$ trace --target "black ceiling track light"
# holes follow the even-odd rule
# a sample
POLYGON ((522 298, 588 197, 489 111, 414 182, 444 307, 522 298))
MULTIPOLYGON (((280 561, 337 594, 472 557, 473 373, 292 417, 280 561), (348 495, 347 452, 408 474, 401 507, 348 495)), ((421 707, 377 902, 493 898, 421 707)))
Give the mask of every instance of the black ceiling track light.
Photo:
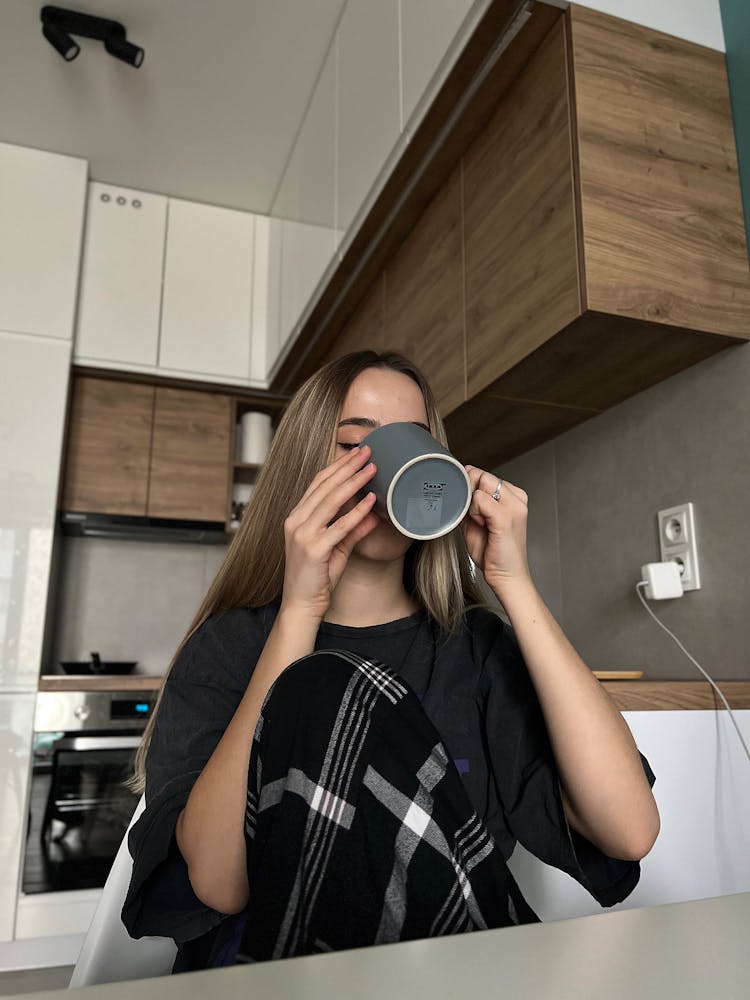
POLYGON ((66 61, 72 61, 79 54, 80 48, 70 35, 76 35, 103 41, 106 52, 135 67, 140 67, 144 57, 143 49, 127 41, 125 28, 121 23, 100 17, 53 6, 43 6, 40 13, 43 34, 66 61))

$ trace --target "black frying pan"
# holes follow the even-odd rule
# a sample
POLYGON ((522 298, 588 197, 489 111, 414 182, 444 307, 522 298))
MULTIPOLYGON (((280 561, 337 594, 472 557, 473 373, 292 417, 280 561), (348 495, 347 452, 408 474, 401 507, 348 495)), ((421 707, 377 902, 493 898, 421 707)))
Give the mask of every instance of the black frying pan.
POLYGON ((73 661, 61 662, 61 667, 66 674, 90 675, 99 674, 128 674, 137 666, 137 661, 102 661, 98 652, 91 652, 91 661, 73 661))

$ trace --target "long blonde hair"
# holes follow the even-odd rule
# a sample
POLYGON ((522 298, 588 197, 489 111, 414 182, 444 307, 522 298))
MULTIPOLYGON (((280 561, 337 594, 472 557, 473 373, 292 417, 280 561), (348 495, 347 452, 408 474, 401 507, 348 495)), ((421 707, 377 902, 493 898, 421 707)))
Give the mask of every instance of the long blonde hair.
MULTIPOLYGON (((368 368, 387 369, 412 377, 423 394, 431 435, 448 447, 446 432, 429 384, 419 369, 400 353, 365 351, 351 353, 326 364, 306 380, 291 399, 273 437, 269 453, 239 527, 222 564, 168 668, 167 676, 190 637, 215 613, 237 608, 258 607, 281 600, 284 580, 285 558, 284 522, 316 474, 333 460, 335 452, 335 430, 346 395, 354 379, 368 368)), ((406 554, 403 581, 408 592, 434 618, 445 633, 454 633, 468 607, 481 606, 496 610, 485 584, 473 576, 462 530, 458 528, 443 537, 427 542, 415 542, 406 554)), ((164 685, 158 700, 135 757, 135 773, 129 784, 136 792, 145 788, 145 763, 164 685)))

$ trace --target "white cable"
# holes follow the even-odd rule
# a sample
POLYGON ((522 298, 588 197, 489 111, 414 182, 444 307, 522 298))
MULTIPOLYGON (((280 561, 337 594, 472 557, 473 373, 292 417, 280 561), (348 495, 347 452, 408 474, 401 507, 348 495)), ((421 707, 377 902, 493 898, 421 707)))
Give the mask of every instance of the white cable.
POLYGON ((647 586, 647 581, 640 581, 636 586, 636 592, 646 610, 657 623, 676 643, 689 659, 698 669, 702 673, 718 694, 727 710, 741 742, 746 755, 750 762, 750 752, 735 719, 734 715, 722 692, 709 675, 685 648, 676 636, 660 620, 648 606, 639 588, 647 586))

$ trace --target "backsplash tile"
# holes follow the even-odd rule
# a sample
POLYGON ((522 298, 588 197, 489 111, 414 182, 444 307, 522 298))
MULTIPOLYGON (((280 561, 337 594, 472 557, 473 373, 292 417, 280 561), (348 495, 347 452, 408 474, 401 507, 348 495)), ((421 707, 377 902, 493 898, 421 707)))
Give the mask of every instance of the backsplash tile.
POLYGON ((67 537, 59 539, 60 549, 56 585, 56 609, 51 660, 44 668, 56 670, 58 661, 88 659, 91 650, 97 650, 104 660, 138 660, 137 673, 160 674, 164 672, 186 631, 225 555, 226 547, 221 545, 179 544, 67 537))
POLYGON ((657 510, 691 500, 695 505, 702 588, 675 600, 652 602, 651 607, 714 678, 728 680, 750 678, 750 573, 750 531, 747 527, 750 491, 750 349, 744 344, 713 357, 645 391, 496 470, 529 493, 528 549, 531 572, 540 593, 582 657, 593 669, 643 669, 647 679, 700 680, 702 676, 668 636, 648 617, 635 592, 642 564, 660 560, 656 518, 657 510))

